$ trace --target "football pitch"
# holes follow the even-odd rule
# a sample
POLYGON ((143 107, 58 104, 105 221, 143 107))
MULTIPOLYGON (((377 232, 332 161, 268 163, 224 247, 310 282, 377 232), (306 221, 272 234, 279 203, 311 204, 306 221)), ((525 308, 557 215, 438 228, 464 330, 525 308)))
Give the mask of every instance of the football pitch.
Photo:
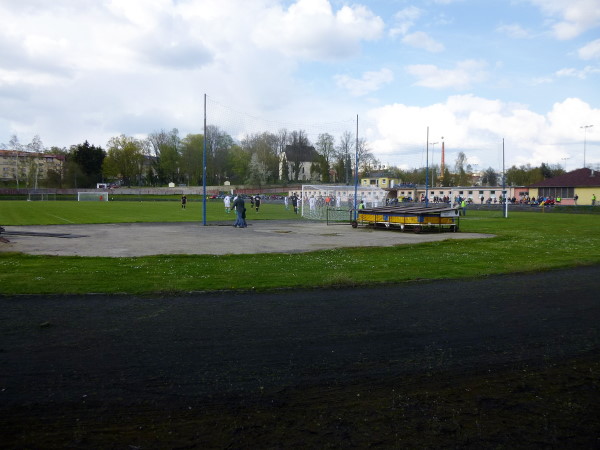
MULTIPOLYGON (((82 224, 160 222, 203 222, 203 202, 188 202, 184 210, 178 201, 115 201, 111 202, 91 201, 0 201, 0 225, 53 225, 82 224)), ((294 220, 301 219, 291 209, 286 210, 283 204, 262 202, 258 213, 250 207, 250 203, 246 202, 247 213, 250 220, 268 220, 279 219, 294 220)), ((234 220, 234 213, 227 214, 222 201, 207 201, 206 216, 207 221, 221 221, 234 220)))
MULTIPOLYGON (((600 264, 600 215, 509 212, 509 217, 504 219, 498 211, 469 211, 467 217, 460 218, 461 233, 490 233, 494 238, 449 240, 378 247, 360 247, 360 239, 369 233, 391 239, 400 232, 384 230, 356 230, 356 247, 335 247, 301 253, 284 251, 273 253, 239 253, 234 247, 228 254, 160 254, 132 257, 51 256, 11 252, 5 244, 0 249, 0 295, 18 294, 119 293, 147 294, 200 291, 295 288, 334 286, 361 286, 424 280, 482 277, 493 274, 535 272, 560 268, 600 264)), ((195 227, 202 228, 202 203, 190 202, 184 211, 178 202, 50 202, 0 201, 0 225, 7 227, 21 225, 54 225, 136 223, 192 222, 195 227)), ((252 232, 260 228, 257 220, 272 219, 282 221, 279 231, 280 237, 291 236, 291 224, 305 222, 282 204, 262 204, 259 213, 248 209, 248 222, 254 224, 252 232)), ((233 224, 234 213, 226 214, 222 202, 209 202, 206 219, 212 223, 233 224)), ((329 227, 319 238, 324 241, 332 240, 342 225, 329 227)), ((220 235, 223 245, 230 241, 227 236, 220 235)), ((227 226, 227 231, 243 233, 248 230, 234 230, 227 226)), ((168 233, 159 239, 169 239, 168 233)), ((246 238, 249 246, 253 239, 246 238)))

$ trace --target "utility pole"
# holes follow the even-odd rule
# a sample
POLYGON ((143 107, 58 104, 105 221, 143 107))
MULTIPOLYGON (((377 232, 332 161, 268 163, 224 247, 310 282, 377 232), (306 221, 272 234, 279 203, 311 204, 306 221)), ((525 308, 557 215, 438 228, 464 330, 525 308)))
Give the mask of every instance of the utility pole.
POLYGON ((357 201, 358 189, 358 171, 359 157, 358 152, 359 148, 358 127, 358 114, 356 117, 356 131, 355 154, 355 169, 354 192, 354 219, 356 222, 358 215, 357 211, 358 205, 357 201))
POLYGON ((426 186, 425 201, 425 206, 428 207, 428 191, 429 177, 428 158, 429 138, 429 127, 427 127, 427 135, 426 156, 426 186))
POLYGON ((503 213, 503 217, 506 218, 508 217, 508 203, 506 187, 505 163, 504 139, 504 137, 502 143, 502 147, 503 153, 502 151, 503 159, 503 165, 502 184, 504 203, 503 213))
POLYGON ((206 209, 207 205, 206 196, 206 175, 207 171, 206 162, 206 143, 207 137, 206 114, 206 94, 204 94, 204 127, 203 150, 203 225, 206 226, 207 224, 207 216, 206 209))
POLYGON ((594 126, 592 125, 586 125, 579 127, 582 129, 584 129, 584 147, 583 164, 584 169, 586 166, 586 142, 587 132, 588 128, 590 128, 594 126))

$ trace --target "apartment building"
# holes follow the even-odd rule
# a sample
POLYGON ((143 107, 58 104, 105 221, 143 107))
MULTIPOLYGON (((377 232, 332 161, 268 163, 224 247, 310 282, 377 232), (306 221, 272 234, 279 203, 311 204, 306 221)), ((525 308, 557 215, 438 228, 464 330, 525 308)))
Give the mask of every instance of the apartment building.
POLYGON ((0 150, 0 181, 17 181, 25 183, 29 180, 41 180, 47 178, 49 171, 61 172, 65 161, 64 155, 60 155, 10 150, 0 150))

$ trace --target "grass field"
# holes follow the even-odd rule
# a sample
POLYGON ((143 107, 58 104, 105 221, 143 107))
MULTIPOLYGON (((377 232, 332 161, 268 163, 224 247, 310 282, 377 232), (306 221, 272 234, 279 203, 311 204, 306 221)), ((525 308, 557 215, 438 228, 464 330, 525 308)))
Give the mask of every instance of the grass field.
MULTIPOLYGON (((102 258, 35 256, 11 253, 0 253, 0 294, 85 293, 89 292, 151 294, 209 290, 262 289, 343 285, 365 285, 427 279, 478 277, 494 274, 546 270, 563 267, 600 264, 600 216, 585 214, 552 214, 510 213, 508 219, 502 218, 499 213, 470 211, 468 216, 461 220, 461 231, 497 234, 493 239, 449 241, 383 248, 363 248, 341 249, 299 254, 228 255, 224 256, 192 255, 168 255, 132 258, 102 258)), ((132 222, 166 222, 202 220, 201 203, 191 203, 184 212, 175 202, 8 202, 0 202, 0 223, 6 225, 132 222)), ((300 219, 280 204, 262 204, 260 215, 254 215, 252 219, 300 219)), ((221 202, 210 203, 207 212, 208 220, 232 220, 232 215, 225 215, 221 202)), ((562 284, 569 280, 555 280, 562 284)))
MULTIPOLYGON (((185 211, 178 201, 120 201, 110 202, 38 201, 34 202, 20 201, 0 201, 0 225, 34 225, 120 223, 153 222, 183 222, 203 220, 202 201, 188 202, 185 211)), ((252 220, 287 219, 299 219, 299 215, 294 214, 291 210, 285 210, 283 204, 262 202, 259 215, 250 210, 247 214, 252 214, 252 220)), ((209 200, 207 204, 207 221, 234 220, 231 214, 226 215, 222 200, 209 200)), ((250 209, 250 203, 246 202, 246 207, 250 209)))

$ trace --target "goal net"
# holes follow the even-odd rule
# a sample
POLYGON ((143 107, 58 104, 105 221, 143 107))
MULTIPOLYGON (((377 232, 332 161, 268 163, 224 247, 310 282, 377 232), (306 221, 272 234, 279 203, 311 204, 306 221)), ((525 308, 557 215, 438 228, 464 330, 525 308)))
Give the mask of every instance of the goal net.
MULTIPOLYGON (((355 190, 354 186, 343 185, 339 186, 331 185, 316 185, 302 185, 302 191, 299 197, 299 205, 302 217, 314 220, 327 220, 328 222, 343 221, 349 222, 351 212, 355 207, 355 190)), ((365 207, 375 207, 385 205, 386 191, 380 188, 358 186, 357 189, 357 197, 356 206, 358 206, 362 201, 365 207)))
POLYGON ((43 201, 56 200, 56 194, 54 193, 35 193, 30 192, 29 194, 28 192, 28 201, 43 201))
POLYGON ((78 201, 108 201, 108 192, 78 192, 78 201))

